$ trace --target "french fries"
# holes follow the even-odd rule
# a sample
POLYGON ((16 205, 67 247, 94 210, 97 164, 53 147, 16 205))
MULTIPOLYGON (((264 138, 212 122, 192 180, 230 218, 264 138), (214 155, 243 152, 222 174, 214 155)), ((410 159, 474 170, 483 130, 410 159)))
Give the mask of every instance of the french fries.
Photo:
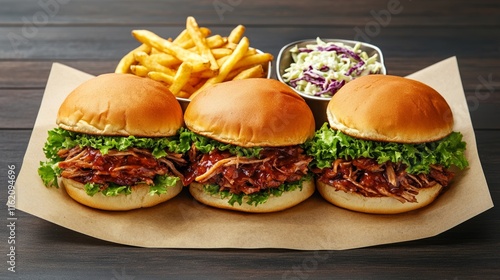
POLYGON ((230 43, 237 44, 243 36, 243 35, 245 31, 245 27, 242 25, 238 25, 237 27, 232 30, 228 37, 228 42, 230 43))
POLYGON ((135 38, 142 43, 150 46, 173 56, 183 61, 188 62, 192 64, 194 69, 199 69, 199 71, 207 70, 210 66, 210 61, 199 54, 185 49, 175 44, 168 40, 162 38, 150 31, 146 30, 135 30, 131 32, 135 38))
POLYGON ((122 57, 115 69, 115 73, 131 73, 138 76, 150 78, 167 84, 171 92, 178 97, 191 99, 204 89, 210 85, 236 79, 265 77, 268 70, 269 63, 274 59, 270 53, 262 53, 251 47, 248 38, 244 36, 245 29, 244 25, 239 25, 232 30, 228 36, 223 36, 219 34, 213 34, 209 28, 199 26, 194 17, 189 16, 186 20, 186 28, 172 39, 162 37, 149 30, 132 30, 132 36, 142 44, 122 57))
POLYGON ((131 51, 122 58, 118 64, 115 70, 115 73, 128 73, 130 70, 130 66, 135 63, 134 54, 136 52, 151 52, 151 48, 147 45, 143 44, 131 51))
POLYGON ((209 60, 210 64, 210 68, 213 72, 219 69, 219 66, 212 53, 207 43, 207 40, 203 36, 200 30, 196 21, 193 17, 187 17, 186 28, 191 39, 194 43, 200 54, 205 58, 209 60))
POLYGON ((240 72, 235 71, 235 73, 231 72, 229 75, 231 78, 231 80, 238 80, 251 78, 255 78, 262 77, 263 74, 264 76, 264 71, 263 66, 259 64, 244 70, 240 72))
POLYGON ((224 62, 221 66, 218 75, 210 78, 195 92, 190 96, 190 99, 194 98, 198 93, 210 85, 223 82, 236 63, 241 60, 247 51, 249 46, 249 41, 247 37, 243 37, 235 49, 224 62))
POLYGON ((188 82, 190 78, 192 72, 192 68, 191 64, 187 62, 183 62, 179 67, 178 70, 175 75, 174 78, 173 84, 170 86, 170 90, 174 95, 178 95, 179 93, 182 89, 188 82))

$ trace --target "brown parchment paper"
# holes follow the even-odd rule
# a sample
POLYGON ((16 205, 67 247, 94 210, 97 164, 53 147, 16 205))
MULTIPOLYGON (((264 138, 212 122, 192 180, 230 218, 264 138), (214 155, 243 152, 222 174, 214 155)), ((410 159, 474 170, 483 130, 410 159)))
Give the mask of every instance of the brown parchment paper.
POLYGON ((467 155, 471 167, 458 173, 449 189, 428 207, 408 213, 395 215, 373 215, 352 212, 338 208, 326 202, 317 194, 298 206, 282 212, 265 214, 249 214, 216 209, 204 206, 194 201, 186 191, 170 201, 152 208, 121 212, 110 212, 95 210, 76 203, 62 189, 46 188, 37 174, 38 163, 45 158, 42 149, 49 129, 54 128, 57 111, 65 96, 78 85, 92 76, 58 63, 53 64, 39 112, 16 184, 18 209, 66 228, 97 238, 122 244, 145 247, 190 248, 283 248, 305 250, 335 250, 355 248, 419 239, 439 234, 493 207, 492 201, 477 152, 475 137, 462 86, 456 57, 452 57, 409 76, 428 84, 440 92, 452 107, 455 119, 455 129, 463 133, 467 143, 467 155))

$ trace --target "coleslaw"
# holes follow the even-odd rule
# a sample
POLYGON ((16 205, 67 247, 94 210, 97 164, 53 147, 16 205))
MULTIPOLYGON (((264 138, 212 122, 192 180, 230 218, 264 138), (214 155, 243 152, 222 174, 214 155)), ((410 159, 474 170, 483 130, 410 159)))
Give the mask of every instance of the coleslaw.
POLYGON ((360 76, 371 74, 377 74, 381 72, 382 65, 378 60, 378 54, 370 56, 365 52, 360 49, 361 43, 351 46, 338 42, 325 42, 317 37, 316 44, 312 44, 299 48, 297 45, 290 50, 293 61, 282 76, 284 81, 297 90, 305 94, 320 97, 331 97, 346 83, 360 76))

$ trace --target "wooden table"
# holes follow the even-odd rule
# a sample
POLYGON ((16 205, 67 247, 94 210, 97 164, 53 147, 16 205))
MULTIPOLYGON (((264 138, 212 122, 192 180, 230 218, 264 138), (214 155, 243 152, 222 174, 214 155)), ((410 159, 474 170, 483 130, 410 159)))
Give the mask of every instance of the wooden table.
MULTIPOLYGON (((448 57, 457 56, 475 130, 480 157, 494 203, 500 202, 500 121, 500 4, 495 0, 465 1, 358 0, 354 1, 270 1, 266 0, 154 1, 41 0, 37 1, 3 0, 0 12, 0 138, 1 217, 6 225, 8 216, 6 205, 8 171, 10 167, 19 172, 52 63, 59 62, 93 74, 112 72, 119 58, 138 43, 129 35, 132 29, 142 28, 173 36, 182 30, 188 15, 193 15, 200 24, 211 27, 215 33, 226 34, 238 24, 245 24, 252 45, 276 56, 281 46, 293 41, 311 37, 358 39, 375 44, 382 49, 389 73, 404 76, 448 57)), ((494 208, 438 236, 416 241, 344 251, 297 251, 278 249, 243 250, 233 249, 205 250, 183 249, 151 249, 131 247, 101 241, 63 228, 20 211, 16 211, 16 273, 8 272, 9 230, 5 225, 0 227, 1 260, 0 275, 28 279, 141 279, 164 278, 271 278, 276 279, 361 278, 484 279, 500 277, 500 209, 494 208)))

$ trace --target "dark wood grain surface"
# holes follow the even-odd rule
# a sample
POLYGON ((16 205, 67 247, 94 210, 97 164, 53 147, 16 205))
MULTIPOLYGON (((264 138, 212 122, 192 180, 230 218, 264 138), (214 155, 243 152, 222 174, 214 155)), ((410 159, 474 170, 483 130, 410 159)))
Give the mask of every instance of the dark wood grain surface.
MULTIPOLYGON (((494 204, 500 200, 500 2, 492 0, 470 1, 363 0, 349 1, 275 1, 263 0, 157 1, 3 0, 0 10, 0 170, 0 216, 7 225, 7 172, 10 164, 19 172, 52 63, 60 62, 93 74, 112 72, 119 58, 138 43, 129 35, 132 29, 144 28, 173 37, 184 27, 186 16, 193 15, 201 25, 210 26, 215 33, 226 34, 238 24, 245 24, 252 46, 276 55, 282 46, 292 41, 319 36, 326 38, 363 39, 382 48, 389 74, 406 75, 451 56, 457 57, 475 131, 479 153, 494 204)), ((496 207, 438 236, 421 240, 345 251, 298 251, 278 249, 243 250, 233 249, 205 250, 181 249, 152 249, 131 247, 106 242, 74 232, 18 211, 16 229, 16 273, 8 272, 9 228, 0 225, 0 279, 128 279, 231 278, 313 279, 324 278, 357 279, 390 279, 394 278, 427 279, 500 279, 500 210, 496 207)))

